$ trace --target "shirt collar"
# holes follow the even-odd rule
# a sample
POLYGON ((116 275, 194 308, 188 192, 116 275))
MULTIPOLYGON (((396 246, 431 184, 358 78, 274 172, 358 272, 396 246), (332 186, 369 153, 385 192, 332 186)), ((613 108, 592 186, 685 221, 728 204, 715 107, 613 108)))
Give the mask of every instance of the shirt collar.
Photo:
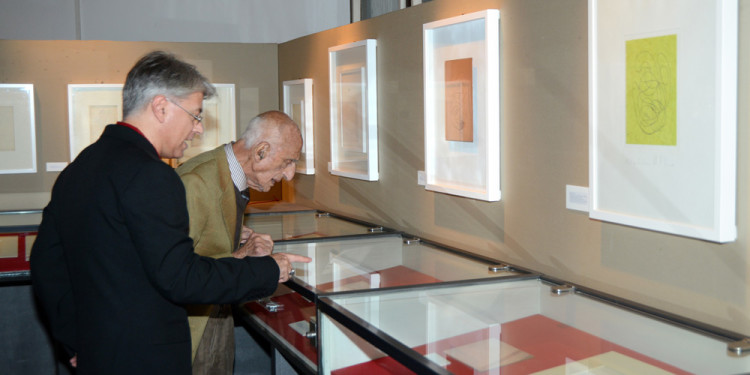
POLYGON ((234 186, 240 191, 245 191, 248 187, 246 177, 241 165, 238 160, 237 160, 232 148, 233 143, 227 143, 224 148, 226 155, 232 179, 234 186))

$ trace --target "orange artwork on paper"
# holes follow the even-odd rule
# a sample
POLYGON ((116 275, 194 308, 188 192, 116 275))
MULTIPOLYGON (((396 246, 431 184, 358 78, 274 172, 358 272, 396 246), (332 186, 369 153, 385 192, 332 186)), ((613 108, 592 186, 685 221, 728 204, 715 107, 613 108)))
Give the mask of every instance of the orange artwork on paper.
POLYGON ((465 58, 463 59, 449 60, 445 61, 445 137, 447 141, 473 142, 473 115, 472 84, 472 58, 465 58))

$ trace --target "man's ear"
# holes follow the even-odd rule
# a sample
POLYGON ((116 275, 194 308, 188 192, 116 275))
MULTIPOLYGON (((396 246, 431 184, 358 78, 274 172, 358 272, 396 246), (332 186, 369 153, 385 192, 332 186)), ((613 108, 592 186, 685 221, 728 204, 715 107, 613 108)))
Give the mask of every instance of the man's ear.
POLYGON ((152 112, 157 120, 161 123, 165 123, 167 116, 166 109, 168 101, 165 95, 157 95, 151 100, 150 105, 152 112))
POLYGON ((269 156, 270 149, 270 145, 266 141, 259 143, 257 147, 256 148, 255 156, 256 160, 260 161, 269 156))

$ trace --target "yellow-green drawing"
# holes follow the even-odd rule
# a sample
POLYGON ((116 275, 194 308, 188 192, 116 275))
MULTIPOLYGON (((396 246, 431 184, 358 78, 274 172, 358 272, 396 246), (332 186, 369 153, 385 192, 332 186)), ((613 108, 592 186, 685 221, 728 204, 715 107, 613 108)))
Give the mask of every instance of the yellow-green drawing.
POLYGON ((677 53, 677 35, 667 35, 663 36, 626 41, 626 144, 662 145, 676 145, 677 137, 676 104, 677 98, 676 75, 677 53))

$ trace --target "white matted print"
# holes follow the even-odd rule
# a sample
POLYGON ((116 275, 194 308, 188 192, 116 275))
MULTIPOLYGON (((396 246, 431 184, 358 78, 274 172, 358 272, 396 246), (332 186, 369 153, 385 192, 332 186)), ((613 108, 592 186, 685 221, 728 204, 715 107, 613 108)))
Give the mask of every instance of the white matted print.
POLYGON ((33 84, 0 84, 0 174, 9 174, 36 173, 36 145, 35 122, 34 93, 33 84))
POLYGON ((500 176, 500 86, 500 36, 499 26, 500 12, 495 8, 423 24, 424 58, 425 136, 425 189, 433 191, 488 201, 497 201, 501 199, 500 176))
POLYGON ((311 175, 315 173, 314 158, 313 115, 313 80, 309 78, 286 81, 283 82, 283 104, 284 112, 291 117, 300 129, 303 141, 303 146, 299 160, 297 164, 296 172, 311 175))
POLYGON ((368 39, 352 43, 329 48, 330 108, 331 142, 331 174, 371 181, 379 180, 378 163, 377 116, 376 40, 368 39))
POLYGON ((103 130, 107 125, 117 123, 122 117, 122 84, 68 84, 69 133, 70 155, 71 162, 85 148, 95 142, 100 136, 103 130))
POLYGON ((737 235, 735 218, 737 107, 738 2, 734 0, 711 1, 695 0, 674 0, 630 2, 615 0, 589 0, 589 138, 590 218, 716 242, 734 241, 737 235))
POLYGON ((189 143, 189 147, 186 149, 182 158, 177 159, 178 165, 203 152, 211 150, 223 144, 234 141, 236 137, 235 85, 233 84, 226 84, 218 83, 213 85, 216 89, 216 95, 203 101, 203 109, 202 113, 203 119, 203 134, 197 135, 189 143))

